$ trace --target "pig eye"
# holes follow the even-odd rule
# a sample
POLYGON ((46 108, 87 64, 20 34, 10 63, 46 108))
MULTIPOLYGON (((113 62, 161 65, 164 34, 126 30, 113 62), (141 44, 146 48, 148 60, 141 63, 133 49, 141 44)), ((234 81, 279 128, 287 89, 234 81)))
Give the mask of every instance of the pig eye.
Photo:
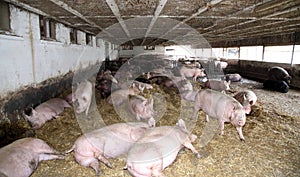
POLYGON ((253 101, 248 102, 250 103, 251 106, 253 103, 253 101))
POLYGON ((83 97, 83 100, 86 101, 87 100, 86 97, 83 97))

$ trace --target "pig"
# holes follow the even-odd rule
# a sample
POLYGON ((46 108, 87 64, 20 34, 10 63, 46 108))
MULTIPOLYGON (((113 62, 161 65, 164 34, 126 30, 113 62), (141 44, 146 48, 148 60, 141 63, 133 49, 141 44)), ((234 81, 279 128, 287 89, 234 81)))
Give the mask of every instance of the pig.
POLYGON ((207 81, 206 81, 204 85, 207 88, 209 88, 213 90, 222 91, 230 90, 229 84, 230 86, 231 81, 214 80, 211 79, 207 81))
POLYGON ((33 129, 38 129, 42 127, 45 123, 47 121, 57 117, 58 115, 64 111, 64 108, 68 107, 72 107, 63 99, 59 98, 53 98, 39 105, 34 109, 32 109, 32 110, 31 116, 27 116, 25 113, 24 116, 25 120, 29 121, 31 124, 33 129))
POLYGON ((59 159, 63 159, 66 157, 55 150, 42 140, 37 138, 24 138, 17 140, 10 144, 5 146, 0 149, 0 176, 15 177, 28 177, 34 172, 38 165, 40 161, 46 160, 59 159))
POLYGON ((272 67, 268 70, 268 80, 280 81, 284 81, 288 84, 290 84, 290 82, 292 78, 289 74, 284 68, 276 66, 272 67))
POLYGON ((192 134, 190 135, 185 125, 184 121, 181 118, 175 126, 164 126, 152 128, 147 130, 143 136, 130 148, 127 159, 125 169, 127 169, 130 174, 135 177, 140 177, 153 176, 157 177, 159 176, 163 176, 162 171, 174 162, 176 158, 178 153, 181 149, 185 147, 189 149, 194 153, 197 158, 200 158, 200 155, 191 143, 196 140, 197 136, 192 134))
POLYGON ((76 109, 75 109, 77 114, 81 113, 85 111, 85 114, 88 115, 88 114, 92 99, 93 85, 90 81, 86 80, 84 81, 83 81, 78 84, 73 96, 73 103, 76 103, 76 109))
POLYGON ((204 69, 202 68, 203 69, 197 68, 191 68, 184 66, 182 66, 180 70, 180 74, 184 80, 185 79, 187 78, 185 77, 193 77, 193 81, 196 81, 197 77, 204 77, 207 75, 204 73, 204 69))
POLYGON ((112 82, 116 84, 119 82, 114 78, 114 75, 113 77, 110 70, 106 70, 108 71, 102 71, 98 74, 97 79, 97 80, 104 79, 110 80, 112 82))
POLYGON ((197 114, 200 109, 204 111, 206 114, 206 119, 207 123, 209 121, 209 117, 208 116, 212 117, 217 118, 220 124, 221 133, 219 134, 223 135, 224 133, 224 124, 225 122, 229 122, 235 126, 238 133, 241 141, 245 141, 245 139, 242 132, 242 128, 245 124, 246 120, 246 115, 245 110, 243 107, 237 100, 230 96, 217 91, 216 91, 209 89, 205 89, 203 90, 199 90, 195 98, 194 107, 194 112, 193 116, 197 119, 197 114))
POLYGON ((90 167, 94 169, 97 175, 99 175, 103 172, 99 169, 99 164, 98 160, 104 163, 108 167, 112 168, 112 164, 108 160, 108 159, 117 157, 121 155, 126 154, 132 145, 140 138, 141 138, 146 130, 150 128, 147 124, 140 122, 129 122, 125 123, 118 123, 94 130, 79 137, 75 142, 71 149, 65 152, 68 153, 74 151, 74 156, 76 161, 81 165, 86 167, 90 167))
POLYGON ((135 115, 136 119, 139 121, 142 119, 147 119, 150 126, 155 126, 155 121, 153 117, 153 98, 151 98, 148 100, 142 96, 138 95, 129 95, 128 98, 129 98, 129 102, 128 107, 132 114, 135 115))
POLYGON ((265 82, 264 80, 263 87, 264 89, 276 91, 284 93, 287 93, 289 90, 289 86, 285 81, 271 80, 266 80, 265 82))
POLYGON ((239 74, 235 73, 233 74, 227 74, 224 76, 224 80, 234 82, 238 82, 242 81, 242 78, 239 74))
POLYGON ((112 105, 118 106, 121 105, 124 101, 128 99, 128 95, 135 95, 140 93, 142 91, 138 88, 137 88, 135 84, 133 83, 131 87, 128 89, 120 89, 113 92, 108 98, 108 103, 112 105))
POLYGON ((103 79, 105 78, 98 80, 97 81, 96 88, 98 91, 102 99, 104 99, 108 97, 111 93, 112 87, 112 81, 108 79, 103 79))
POLYGON ((151 84, 137 81, 134 81, 135 84, 139 87, 142 92, 144 89, 149 90, 153 89, 153 86, 151 84))
POLYGON ((255 93, 253 91, 249 90, 243 90, 245 91, 241 91, 237 93, 234 97, 236 100, 240 102, 245 109, 246 114, 250 114, 251 110, 251 106, 252 106, 256 103, 257 99, 257 97, 255 93))

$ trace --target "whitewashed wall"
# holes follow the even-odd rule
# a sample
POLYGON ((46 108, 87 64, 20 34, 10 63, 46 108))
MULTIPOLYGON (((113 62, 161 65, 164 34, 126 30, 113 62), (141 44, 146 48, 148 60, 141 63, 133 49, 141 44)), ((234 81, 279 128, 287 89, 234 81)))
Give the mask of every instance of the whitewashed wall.
POLYGON ((76 69, 83 69, 105 59, 105 49, 104 42, 100 42, 100 47, 96 47, 96 40, 93 36, 93 46, 89 46, 85 44, 85 33, 80 31, 79 30, 78 37, 79 45, 70 43, 69 34, 70 29, 62 24, 57 23, 56 32, 57 41, 48 41, 40 39, 39 21, 39 17, 38 15, 18 8, 14 6, 10 6, 11 14, 11 34, 0 34, 0 75, 2 82, 0 86, 0 97, 2 97, 9 92, 15 91, 25 86, 37 84, 50 78, 61 76, 76 69))

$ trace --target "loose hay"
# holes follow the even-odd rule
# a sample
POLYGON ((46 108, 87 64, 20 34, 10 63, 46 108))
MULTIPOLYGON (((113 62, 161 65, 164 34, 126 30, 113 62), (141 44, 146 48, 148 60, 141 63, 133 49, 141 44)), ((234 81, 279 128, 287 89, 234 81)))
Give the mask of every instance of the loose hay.
MULTIPOLYGON (((300 163, 299 159, 300 155, 299 139, 300 131, 300 117, 287 114, 279 111, 275 111, 273 106, 276 102, 268 103, 269 98, 263 96, 265 91, 256 89, 254 92, 259 93, 257 103, 253 108, 251 114, 247 116, 247 121, 243 131, 247 143, 240 142, 235 128, 230 124, 225 124, 225 135, 220 137, 218 129, 212 136, 212 140, 205 143, 206 139, 199 143, 199 139, 194 144, 195 148, 199 151, 203 158, 197 160, 189 150, 184 150, 180 152, 176 160, 172 165, 165 169, 163 173, 167 176, 188 176, 192 177, 197 176, 299 176, 300 172, 300 163)), ((40 129, 36 131, 36 137, 43 139, 57 150, 64 151, 71 148, 75 141, 82 133, 72 109, 67 109, 56 119, 48 122, 40 129)), ((65 160, 55 160, 45 161, 41 163, 31 177, 49 176, 48 177, 92 176, 96 175, 93 169, 80 166, 74 161, 73 152, 68 154, 65 160)), ((181 103, 179 95, 175 89, 166 90, 155 86, 151 93, 158 92, 166 97, 167 107, 157 126, 168 125, 173 125, 177 122, 180 112, 180 107, 186 108, 191 103, 185 102, 181 103)), ((107 100, 97 100, 98 109, 106 125, 124 121, 116 113, 113 107, 105 102, 107 100)), ((125 164, 125 156, 119 158, 110 160, 114 167, 112 170, 101 163, 100 167, 104 173, 103 176, 111 177, 130 176, 126 170, 122 170, 125 164)), ((200 138, 204 131, 209 131, 209 129, 205 129, 205 114, 200 111, 198 115, 198 119, 193 122, 186 117, 182 117, 190 127, 196 124, 192 132, 200 138)), ((125 117, 130 116, 126 111, 122 113, 125 117)), ((149 98, 150 91, 143 96, 149 98)), ((241 88, 236 85, 235 88, 241 88)), ((157 110, 158 106, 153 108, 157 110)))

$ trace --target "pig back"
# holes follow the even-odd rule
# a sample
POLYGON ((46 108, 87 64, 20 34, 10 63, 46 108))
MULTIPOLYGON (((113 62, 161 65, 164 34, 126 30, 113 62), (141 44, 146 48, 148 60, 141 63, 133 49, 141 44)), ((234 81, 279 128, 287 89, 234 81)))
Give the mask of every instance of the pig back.
POLYGON ((236 110, 243 109, 242 105, 236 100, 232 97, 222 93, 210 89, 206 89, 204 90, 200 90, 196 96, 196 100, 195 105, 201 109, 208 115, 212 117, 220 119, 224 117, 225 121, 229 121, 231 115, 234 107, 236 110))
POLYGON ((129 148, 141 137, 148 128, 149 127, 147 124, 143 123, 118 123, 120 124, 115 124, 95 130, 85 135, 86 138, 90 144, 99 151, 103 152, 103 155, 108 158, 114 158, 118 156, 128 152, 129 148))
POLYGON ((187 133, 183 131, 179 128, 174 126, 163 126, 161 127, 157 127, 147 130, 143 136, 133 145, 128 154, 128 158, 127 163, 142 163, 139 165, 143 166, 158 163, 162 163, 162 170, 168 166, 175 160, 179 150, 183 147, 182 144, 185 140, 189 138, 187 133))
POLYGON ((268 71, 268 79, 271 80, 280 80, 284 81, 288 83, 290 83, 291 77, 285 69, 281 67, 275 66, 271 68, 268 71))

